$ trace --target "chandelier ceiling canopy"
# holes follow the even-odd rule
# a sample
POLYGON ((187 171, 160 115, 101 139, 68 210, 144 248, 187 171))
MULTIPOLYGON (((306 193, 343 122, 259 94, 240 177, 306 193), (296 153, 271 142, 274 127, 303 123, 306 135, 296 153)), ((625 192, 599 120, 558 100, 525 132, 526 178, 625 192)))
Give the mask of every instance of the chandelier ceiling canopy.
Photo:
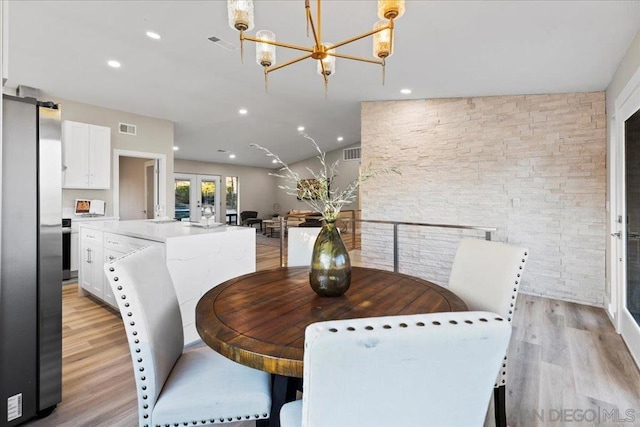
POLYGON ((248 36, 245 32, 253 30, 254 24, 254 9, 252 0, 227 0, 229 26, 240 31, 241 51, 241 58, 244 58, 244 40, 256 43, 256 62, 263 67, 265 79, 265 91, 268 87, 268 74, 277 70, 309 58, 317 60, 317 72, 322 76, 325 86, 325 95, 328 82, 328 77, 336 72, 336 58, 340 58, 371 63, 382 66, 382 76, 384 85, 384 70, 386 58, 393 54, 393 42, 394 20, 399 18, 405 13, 405 0, 378 0, 378 16, 381 20, 375 23, 372 30, 336 43, 323 42, 321 0, 316 0, 317 6, 317 12, 314 20, 311 10, 310 0, 305 0, 305 4, 307 27, 307 36, 312 35, 314 43, 311 47, 279 42, 273 32, 266 30, 257 31, 255 37, 248 36), (369 36, 373 36, 373 59, 344 54, 337 52, 338 48, 369 36), (301 56, 283 63, 276 65, 276 46, 305 52, 301 56))

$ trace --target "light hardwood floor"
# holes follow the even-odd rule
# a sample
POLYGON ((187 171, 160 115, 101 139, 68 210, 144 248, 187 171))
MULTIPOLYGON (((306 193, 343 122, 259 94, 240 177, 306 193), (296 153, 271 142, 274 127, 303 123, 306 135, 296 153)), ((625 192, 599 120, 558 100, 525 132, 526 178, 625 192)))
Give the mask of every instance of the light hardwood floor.
MULTIPOLYGON (((620 337, 616 334, 602 309, 520 294, 517 302, 513 334, 509 351, 509 372, 507 392, 508 425, 512 426, 609 425, 640 425, 640 374, 620 337), (591 421, 592 415, 600 418, 591 421)), ((63 291, 63 401, 49 417, 29 422, 27 426, 105 426, 137 426, 136 395, 129 352, 121 320, 116 312, 90 299, 78 297, 75 285, 66 285, 63 291)), ((257 268, 262 269, 277 267, 279 263, 279 251, 277 247, 257 245, 257 268)), ((253 426, 253 422, 236 424, 243 427, 253 426)))

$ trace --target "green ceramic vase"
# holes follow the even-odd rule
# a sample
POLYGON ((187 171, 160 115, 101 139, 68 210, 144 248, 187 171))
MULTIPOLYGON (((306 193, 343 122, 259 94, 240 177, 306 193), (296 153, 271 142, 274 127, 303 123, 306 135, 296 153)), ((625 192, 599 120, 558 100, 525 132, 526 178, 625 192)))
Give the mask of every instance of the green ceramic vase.
POLYGON ((349 289, 351 278, 351 265, 348 252, 341 237, 338 229, 333 222, 327 222, 322 228, 317 238, 313 249, 309 277, 311 287, 319 296, 332 297, 339 296, 345 293, 349 289))

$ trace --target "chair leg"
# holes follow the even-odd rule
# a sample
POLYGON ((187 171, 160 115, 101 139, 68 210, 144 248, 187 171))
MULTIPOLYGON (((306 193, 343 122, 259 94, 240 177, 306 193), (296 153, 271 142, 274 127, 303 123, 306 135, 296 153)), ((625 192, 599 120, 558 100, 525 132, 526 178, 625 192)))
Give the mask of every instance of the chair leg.
POLYGON ((506 395, 505 384, 494 389, 494 401, 495 417, 495 421, 496 427, 507 427, 506 416, 506 395))

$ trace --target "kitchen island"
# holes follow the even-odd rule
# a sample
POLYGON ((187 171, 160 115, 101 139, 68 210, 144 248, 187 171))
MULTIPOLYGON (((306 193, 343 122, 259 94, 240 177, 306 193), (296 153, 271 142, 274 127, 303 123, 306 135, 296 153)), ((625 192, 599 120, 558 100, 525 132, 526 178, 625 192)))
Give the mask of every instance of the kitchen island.
POLYGON ((210 289, 228 279, 256 271, 255 231, 249 228, 223 225, 204 228, 191 223, 174 221, 157 222, 153 220, 140 220, 138 221, 106 221, 83 223, 80 228, 79 293, 85 296, 87 292, 113 307, 117 307, 114 297, 103 271, 103 265, 129 252, 147 246, 157 246, 162 248, 178 299, 183 322, 185 345, 199 339, 195 326, 195 307, 200 297, 210 289))

